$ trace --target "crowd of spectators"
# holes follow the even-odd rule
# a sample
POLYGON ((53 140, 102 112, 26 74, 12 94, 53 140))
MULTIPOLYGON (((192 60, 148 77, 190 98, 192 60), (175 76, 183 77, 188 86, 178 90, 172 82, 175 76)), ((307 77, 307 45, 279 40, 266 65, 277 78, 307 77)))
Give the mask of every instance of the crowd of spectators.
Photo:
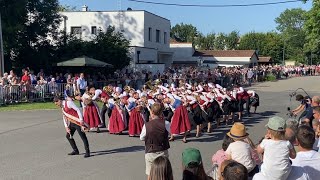
MULTIPOLYGON (((266 133, 257 144, 253 143, 246 131, 245 125, 241 123, 234 123, 228 133, 226 133, 222 143, 222 149, 218 150, 212 157, 212 169, 206 173, 201 153, 197 148, 187 148, 182 153, 182 170, 181 174, 184 180, 245 180, 249 179, 258 180, 315 180, 320 178, 320 145, 319 141, 320 131, 320 96, 314 96, 307 102, 313 110, 313 118, 302 116, 300 121, 295 119, 286 119, 278 116, 270 117, 266 125, 266 133)), ((151 168, 149 176, 149 180, 173 180, 173 174, 171 165, 168 154, 163 155, 157 154, 158 156, 151 164, 151 168)), ((158 118, 152 121, 159 121, 158 118)), ((152 127, 148 128, 152 131, 152 127)))
MULTIPOLYGON (((133 72, 128 69, 118 70, 111 74, 106 74, 99 72, 87 73, 84 78, 87 82, 88 85, 93 85, 97 88, 101 88, 109 83, 118 86, 129 86, 139 90, 146 82, 157 79, 161 79, 163 83, 169 84, 173 83, 178 84, 179 80, 183 79, 192 84, 195 82, 207 81, 214 82, 223 86, 224 87, 228 87, 234 84, 245 84, 250 85, 254 82, 259 82, 268 80, 268 76, 272 75, 275 79, 286 78, 296 76, 318 75, 320 71, 320 66, 307 66, 303 65, 297 66, 274 66, 268 65, 264 66, 257 66, 252 68, 240 67, 224 67, 214 68, 202 67, 172 67, 168 68, 163 72, 157 72, 153 73, 148 70, 133 72)), ((43 100, 43 98, 52 96, 62 94, 66 87, 70 87, 74 91, 76 90, 77 80, 80 76, 80 73, 61 72, 57 73, 47 73, 42 69, 37 73, 29 68, 25 68, 20 72, 13 70, 0 76, 0 99, 11 99, 8 101, 18 101, 23 97, 28 100, 30 98, 43 100)))

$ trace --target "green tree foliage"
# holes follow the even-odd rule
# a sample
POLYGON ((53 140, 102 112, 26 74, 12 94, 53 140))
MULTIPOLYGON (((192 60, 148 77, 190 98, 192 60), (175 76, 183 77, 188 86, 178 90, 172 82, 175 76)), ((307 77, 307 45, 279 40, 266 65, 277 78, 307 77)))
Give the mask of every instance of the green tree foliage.
POLYGON ((171 38, 172 38, 180 42, 190 42, 194 43, 196 38, 198 34, 197 29, 196 27, 190 24, 186 24, 180 23, 181 24, 176 24, 171 30, 171 38))
POLYGON ((241 38, 240 43, 237 49, 242 50, 257 50, 259 56, 270 56, 272 57, 274 61, 279 63, 282 62, 282 50, 283 46, 280 34, 273 32, 263 33, 249 32, 251 33, 244 34, 241 38))
POLYGON ((313 5, 310 11, 307 12, 306 17, 306 21, 304 26, 306 33, 306 42, 304 46, 304 50, 305 52, 309 57, 309 59, 312 53, 313 57, 313 61, 314 63, 315 59, 319 62, 320 48, 320 0, 313 0, 313 5))
POLYGON ((232 31, 232 32, 226 35, 225 38, 226 49, 231 50, 235 50, 237 48, 238 44, 240 38, 239 33, 238 31, 232 31))
POLYGON ((115 32, 115 28, 110 26, 109 26, 106 32, 102 32, 97 35, 92 41, 83 41, 75 37, 71 36, 67 37, 67 44, 61 43, 64 41, 60 39, 60 43, 58 46, 56 53, 56 59, 62 61, 66 60, 85 55, 110 64, 114 65, 114 69, 119 69, 129 64, 130 60, 128 56, 129 52, 129 48, 128 47, 130 42, 124 38, 123 34, 119 32, 115 32))
POLYGON ((219 33, 216 37, 214 46, 215 50, 225 50, 226 48, 226 35, 223 33, 219 33))
POLYGON ((57 30, 60 20, 58 12, 58 6, 59 8, 58 0, 18 0, 20 1, 12 0, 0 0, 0 10, 2 17, 4 49, 5 63, 7 66, 12 63, 14 67, 25 66, 32 66, 36 67, 45 66, 50 62, 52 55, 53 48, 48 37, 52 40, 56 39, 57 35, 57 30))
POLYGON ((206 36, 200 33, 199 33, 198 37, 195 40, 195 45, 198 49, 203 50, 212 50, 214 49, 215 37, 215 33, 210 33, 206 35, 206 36))
POLYGON ((285 45, 286 57, 291 60, 294 60, 299 62, 303 62, 304 60, 304 54, 303 50, 305 42, 306 33, 303 27, 305 23, 306 19, 306 11, 305 11, 300 8, 296 8, 292 9, 288 9, 281 13, 279 17, 274 20, 277 24, 277 30, 281 32, 283 41, 284 41, 285 45))

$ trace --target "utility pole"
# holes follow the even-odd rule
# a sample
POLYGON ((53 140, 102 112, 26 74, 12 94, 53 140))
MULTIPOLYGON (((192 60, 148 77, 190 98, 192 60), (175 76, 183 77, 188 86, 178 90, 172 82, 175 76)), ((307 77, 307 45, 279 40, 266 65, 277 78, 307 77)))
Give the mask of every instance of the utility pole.
POLYGON ((0 75, 3 75, 4 73, 4 60, 3 45, 2 30, 2 25, 1 12, 0 15, 0 75))

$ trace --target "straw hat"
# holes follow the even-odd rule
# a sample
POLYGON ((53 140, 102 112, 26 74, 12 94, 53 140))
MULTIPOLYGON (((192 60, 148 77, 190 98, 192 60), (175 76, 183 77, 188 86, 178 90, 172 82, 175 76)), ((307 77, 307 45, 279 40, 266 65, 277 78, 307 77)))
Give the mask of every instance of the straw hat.
POLYGON ((228 136, 233 139, 240 140, 245 138, 250 134, 246 133, 246 129, 244 125, 240 123, 234 123, 234 124, 230 130, 231 131, 227 133, 228 136))

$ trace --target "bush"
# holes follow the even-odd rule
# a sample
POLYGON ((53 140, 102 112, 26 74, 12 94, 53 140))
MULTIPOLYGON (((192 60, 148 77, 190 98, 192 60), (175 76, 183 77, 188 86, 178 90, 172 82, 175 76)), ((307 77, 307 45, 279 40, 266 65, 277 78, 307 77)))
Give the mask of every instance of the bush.
POLYGON ((266 75, 266 81, 276 81, 276 76, 274 74, 270 73, 266 75))

